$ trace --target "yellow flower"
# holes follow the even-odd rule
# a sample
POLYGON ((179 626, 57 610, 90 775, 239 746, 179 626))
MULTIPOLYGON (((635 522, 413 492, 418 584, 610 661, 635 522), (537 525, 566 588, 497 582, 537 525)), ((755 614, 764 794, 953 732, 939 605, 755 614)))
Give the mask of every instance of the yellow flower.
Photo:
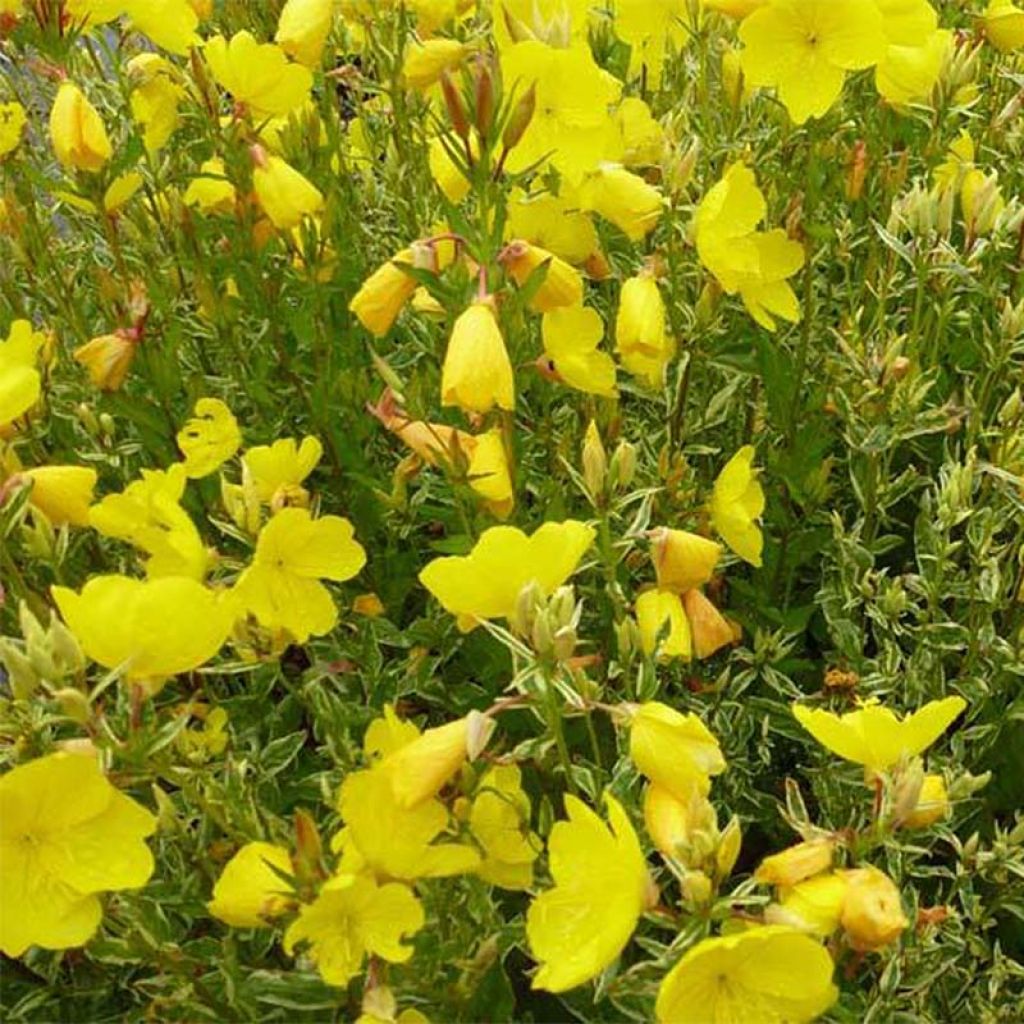
POLYGON ((68 524, 86 527, 89 523, 89 511, 97 478, 96 471, 88 467, 74 466, 44 466, 25 470, 17 474, 32 484, 29 500, 34 507, 40 510, 54 527, 68 524))
POLYGON ((314 67, 320 65, 324 47, 333 25, 335 2, 331 0, 287 0, 279 17, 275 40, 284 52, 304 65, 314 67))
POLYGON ((615 225, 632 241, 640 241, 656 227, 664 210, 664 198, 660 192, 638 175, 617 164, 602 163, 593 174, 588 175, 581 189, 581 205, 584 210, 595 212, 615 225))
POLYGON ((687 0, 617 0, 615 7, 614 31, 617 36, 631 48, 630 75, 637 75, 646 72, 646 87, 656 90, 661 86, 663 69, 670 50, 681 50, 687 43, 695 27, 690 16, 691 6, 687 0))
POLYGON ((678 656, 688 661, 692 655, 692 638, 688 621, 679 594, 654 588, 646 591, 637 598, 635 608, 642 649, 647 656, 656 655, 661 662, 678 656), (667 626, 667 634, 658 645, 659 637, 667 626))
MULTIPOLYGON (((462 202, 471 191, 472 185, 458 165, 452 158, 443 138, 439 136, 432 139, 429 145, 428 158, 429 169, 432 177, 450 203, 457 205, 462 202)), ((476 158, 479 154, 479 145, 474 134, 470 143, 476 158)))
POLYGON ((535 583, 543 596, 548 597, 572 576, 595 536, 594 529, 579 521, 569 520, 561 523, 546 522, 530 536, 513 527, 502 526, 492 527, 484 532, 469 555, 444 557, 433 560, 419 574, 420 581, 457 620, 461 629, 470 631, 482 620, 514 617, 520 592, 529 584, 535 583))
POLYGON ((821 744, 844 759, 857 763, 876 773, 884 772, 893 767, 903 758, 920 754, 940 737, 947 728, 965 709, 966 703, 961 697, 956 696, 930 702, 903 719, 899 719, 892 710, 875 703, 868 703, 854 711, 842 715, 794 704, 793 712, 799 723, 821 744))
POLYGON ((124 668, 126 681, 144 684, 154 693, 166 678, 196 669, 214 657, 227 638, 234 621, 234 608, 195 580, 184 577, 168 577, 144 581, 115 575, 92 577, 79 594, 65 587, 52 587, 52 595, 63 618, 89 658, 109 669, 124 668))
POLYGON ((834 965, 829 954, 820 943, 794 929, 780 926, 765 926, 722 937, 705 939, 693 946, 663 980, 657 997, 656 1014, 659 1024, 743 1024, 755 1020, 760 1024, 807 1024, 836 1003, 839 993, 832 980, 834 965))
POLYGON ((217 83, 229 92, 237 103, 251 107, 257 119, 269 116, 284 116, 308 102, 312 84, 312 75, 307 67, 289 62, 283 50, 273 43, 259 44, 248 30, 235 33, 230 42, 218 34, 208 40, 204 47, 204 54, 217 83))
POLYGON ((142 479, 133 482, 121 493, 108 495, 89 510, 89 524, 101 534, 126 541, 149 555, 146 565, 146 574, 152 578, 166 576, 187 576, 197 580, 203 579, 209 567, 210 556, 194 523, 180 503, 186 484, 186 470, 184 464, 175 464, 165 471, 142 470, 142 479))
POLYGON ((393 793, 400 807, 408 809, 436 796, 467 760, 470 723, 468 718, 464 717, 454 722, 427 730, 385 758, 382 764, 391 776, 393 793))
POLYGON ((468 47, 458 40, 438 37, 420 42, 414 40, 406 50, 402 70, 403 81, 407 87, 423 92, 429 89, 438 82, 445 71, 451 71, 459 66, 468 52, 468 47))
POLYGON ((636 708, 630 723, 630 756, 640 772, 681 801, 687 801, 694 788, 706 795, 710 789, 710 777, 726 770, 726 763, 716 738, 696 715, 681 713, 660 702, 647 702, 636 708))
POLYGON ((514 42, 519 42, 525 39, 534 39, 562 48, 586 40, 592 4, 591 0, 497 0, 493 21, 495 39, 499 49, 505 49, 514 42))
POLYGON ((843 871, 818 875, 799 882, 791 887, 780 891, 780 901, 766 908, 765 919, 770 924, 784 925, 827 939, 839 928, 847 891, 847 882, 843 871))
POLYGON ((112 147, 100 115, 74 83, 65 80, 59 87, 51 112, 49 125, 51 140, 57 158, 66 170, 100 171, 112 154, 112 147))
POLYGON ((19 145, 26 122, 25 110, 20 103, 14 101, 0 103, 0 158, 4 157, 15 149, 19 145))
POLYGON ((309 953, 325 982, 344 987, 361 969, 366 955, 375 956, 392 963, 402 963, 409 959, 413 950, 401 940, 416 933, 424 923, 423 907, 407 885, 394 882, 381 885, 367 876, 338 875, 327 882, 314 902, 302 906, 298 918, 289 926, 284 939, 284 950, 291 954, 300 943, 308 943, 309 953))
POLYGON ((269 927, 271 919, 288 911, 295 902, 295 897, 281 875, 290 877, 293 872, 291 856, 285 848, 264 842, 251 842, 244 845, 224 867, 214 887, 212 900, 207 903, 207 909, 212 916, 234 927, 245 928, 269 927))
POLYGON ((953 39, 952 32, 938 29, 938 17, 928 0, 874 0, 883 16, 887 47, 883 58, 875 69, 876 88, 892 104, 903 105, 915 100, 927 98, 938 80, 953 39))
POLYGON ((599 241, 591 217, 578 209, 578 202, 568 196, 565 189, 558 197, 547 193, 530 196, 518 191, 513 192, 509 204, 506 239, 520 238, 553 253, 571 264, 577 265, 585 263, 589 257, 599 249, 599 241))
MULTIPOLYGON (((631 96, 623 99, 616 112, 616 122, 621 138, 622 150, 620 162, 627 167, 660 165, 665 150, 666 136, 664 128, 654 117, 649 105, 639 97, 631 96)), ((659 194, 659 216, 662 204, 659 194)), ((609 168, 614 171, 616 166, 610 163, 609 168)))
POLYGON ((0 429, 5 428, 25 414, 35 405, 41 394, 42 378, 37 366, 38 356, 47 341, 43 333, 34 331, 29 321, 21 319, 12 322, 7 338, 0 342, 0 429))
POLYGON ((303 643, 312 635, 320 636, 330 632, 338 621, 338 612, 330 593, 320 580, 344 581, 356 576, 366 562, 365 550, 354 540, 352 524, 345 519, 331 515, 314 520, 305 508, 285 508, 278 512, 261 530, 252 563, 241 575, 233 589, 237 600, 267 629, 287 631, 296 643, 303 643))
POLYGON ((413 247, 402 251, 375 271, 362 285, 351 301, 349 307, 366 329, 379 338, 387 334, 405 305, 417 289, 418 283, 415 278, 401 269, 403 265, 412 267, 416 261, 413 247))
POLYGON ((504 519, 511 513, 515 502, 506 446, 500 428, 470 438, 468 449, 470 459, 467 474, 470 486, 484 501, 485 505, 496 518, 504 519))
POLYGON ((883 58, 885 49, 884 21, 873 0, 772 0, 749 15, 740 26, 739 37, 744 46, 741 60, 745 76, 753 86, 775 87, 794 122, 801 125, 811 117, 823 117, 839 98, 847 72, 871 67, 883 58))
POLYGON ((986 175, 980 168, 974 167, 966 170, 961 187, 960 197, 963 216, 969 234, 973 236, 985 235, 992 231, 998 218, 1005 208, 1005 203, 998 185, 998 171, 986 175))
POLYGON ((724 618, 711 601, 698 589, 693 589, 682 595, 682 602, 690 627, 692 637, 694 654, 699 660, 710 657, 723 647, 736 642, 741 636, 740 627, 724 618))
POLYGON ((73 357, 79 364, 85 367, 93 386, 104 391, 116 391, 122 387, 135 356, 139 340, 129 331, 121 330, 111 334, 97 336, 74 350, 73 357))
POLYGON ((628 372, 644 377, 652 387, 658 387, 663 383, 667 364, 675 352, 675 343, 667 331, 665 306, 656 281, 650 274, 642 273, 626 281, 622 287, 616 323, 616 351, 628 372))
POLYGON ((871 866, 843 872, 846 890, 841 919, 843 929, 852 948, 863 952, 879 950, 897 940, 909 923, 903 911, 898 888, 886 874, 871 866))
POLYGON ((615 363, 612 357, 598 348, 604 336, 604 323, 599 313, 591 308, 578 305, 554 309, 543 316, 542 336, 548 372, 555 374, 563 383, 577 390, 610 398, 617 396, 615 363))
POLYGON ((950 805, 944 778, 938 774, 927 774, 924 778, 916 806, 902 823, 906 828, 917 829, 927 828, 949 816, 950 805))
POLYGON ((191 180, 183 196, 183 202, 188 206, 198 208, 202 213, 229 212, 234 209, 236 200, 236 190, 233 184, 228 180, 224 163, 222 159, 215 157, 203 162, 200 167, 200 175, 191 180))
POLYGON ((95 932, 103 915, 98 893, 143 887, 153 872, 154 860, 143 839, 155 831, 155 818, 140 805, 114 788, 102 773, 95 756, 57 753, 20 765, 0 777, 0 903, 0 948, 6 956, 19 957, 31 946, 60 950, 85 944, 95 932))
POLYGON ((832 866, 835 842, 827 837, 799 843, 780 852, 765 858, 756 870, 754 877, 758 883, 784 887, 791 887, 804 880, 828 870, 832 866))
POLYGON ((560 50, 536 40, 526 40, 505 49, 501 56, 501 70, 506 89, 515 87, 521 96, 536 82, 536 106, 534 115, 521 140, 511 153, 506 165, 509 172, 518 173, 541 161, 550 163, 574 185, 599 164, 615 141, 616 126, 608 111, 621 95, 621 82, 600 69, 586 46, 560 50))
POLYGON ((484 413, 496 406, 511 411, 515 406, 514 375, 505 344, 492 306, 489 302, 477 301, 457 318, 448 346, 442 370, 441 391, 442 405, 459 407, 468 412, 484 413))
POLYGON ((983 19, 986 37, 991 44, 1002 53, 1007 53, 1024 48, 1024 9, 1019 8, 1010 0, 990 0, 983 19))
POLYGON ((730 17, 740 20, 745 18, 754 11, 770 2, 770 0, 703 0, 704 6, 708 9, 718 11, 730 17))
POLYGON ((316 437, 308 436, 298 443, 292 438, 279 439, 269 446, 258 446, 248 449, 243 457, 243 465, 256 490, 261 501, 276 505, 292 499, 304 500, 307 494, 301 485, 318 464, 323 452, 321 443, 316 437))
POLYGON ((533 294, 529 305, 532 310, 542 313, 564 307, 579 307, 583 300, 583 282, 581 276, 570 264, 549 252, 522 240, 516 240, 509 243, 501 254, 500 260, 508 273, 521 288, 532 282, 536 273, 540 282, 533 294))
POLYGON ((763 536, 757 522, 763 513, 765 505, 765 496, 753 466, 756 449, 748 445, 741 448, 729 461, 716 479, 710 503, 711 518, 715 528, 726 543, 739 557, 756 567, 762 566, 763 536))
POLYGON ((275 227, 281 230, 290 230, 298 226, 306 216, 316 214, 322 209, 324 201, 322 193, 299 172, 278 156, 266 154, 261 146, 253 146, 252 151, 255 164, 253 175, 254 190, 260 205, 275 227))
POLYGON ((611 827, 574 795, 565 796, 566 819, 555 823, 548 839, 549 870, 556 885, 533 899, 527 914, 527 937, 533 957, 541 963, 531 987, 554 992, 564 992, 595 977, 618 957, 629 940, 648 901, 651 882, 644 857, 630 821, 620 804, 610 796, 604 797, 611 827))
POLYGON ((660 589, 672 591, 680 594, 705 584, 711 579, 722 552, 720 545, 696 534, 684 531, 661 528, 652 532, 652 557, 660 589))
POLYGON ((179 104, 185 93, 185 88, 177 80, 175 67, 164 58, 154 53, 144 53, 131 58, 124 66, 131 81, 135 83, 130 98, 132 117, 143 127, 145 148, 152 153, 159 151, 168 141, 180 123, 179 104))
MULTIPOLYGON (((680 800, 667 789, 653 782, 646 787, 644 802, 644 817, 647 830, 657 849, 664 855, 686 863, 692 846, 697 846, 704 837, 710 840, 717 836, 717 816, 711 804, 696 786, 692 787, 687 800, 680 800)), ((710 843, 702 852, 706 855, 710 847, 710 843)))
POLYGON ((211 398, 201 398, 196 403, 192 417, 177 435, 177 444, 184 457, 185 474, 192 479, 202 478, 216 471, 222 464, 235 455, 241 446, 242 438, 238 423, 228 406, 220 400, 211 398))
POLYGON ((120 209, 141 189, 144 180, 141 174, 137 172, 127 172, 114 178, 104 193, 102 201, 102 211, 108 214, 116 213, 120 209))
POLYGON ((201 41, 196 31, 200 19, 188 0, 123 0, 124 12, 130 20, 133 28, 148 37, 157 46, 177 55, 186 55, 193 46, 198 45, 201 41))
POLYGON ((526 890, 532 885, 533 863, 539 854, 540 840, 530 829, 530 802, 521 785, 521 772, 515 764, 499 765, 489 769, 480 780, 469 813, 469 825, 473 835, 483 848, 485 856, 476 873, 490 884, 510 890, 526 890))

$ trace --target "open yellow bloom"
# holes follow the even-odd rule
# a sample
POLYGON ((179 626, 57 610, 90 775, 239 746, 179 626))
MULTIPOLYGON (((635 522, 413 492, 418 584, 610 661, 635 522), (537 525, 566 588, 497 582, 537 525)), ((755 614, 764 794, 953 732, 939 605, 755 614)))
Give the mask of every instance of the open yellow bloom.
POLYGON ((583 282, 579 273, 570 264, 544 249, 521 240, 514 240, 502 252, 500 259, 506 270, 521 288, 533 279, 534 274, 540 275, 540 283, 530 301, 530 308, 537 312, 546 313, 559 308, 581 306, 583 299, 583 282))
POLYGON ((469 555, 444 557, 433 560, 419 574, 420 581, 458 621, 461 630, 472 630, 481 620, 513 617, 520 593, 529 583, 535 583, 544 597, 549 596, 572 576, 595 536, 594 529, 573 519, 560 523, 545 523, 529 536, 514 527, 496 526, 484 531, 469 555))
POLYGON ((200 19, 189 0, 123 0, 123 10, 130 20, 133 28, 149 38, 157 46, 174 54, 186 55, 192 47, 202 42, 196 31, 200 19))
POLYGON ((280 157, 269 155, 258 145, 252 148, 255 165, 253 172, 253 184, 255 193, 261 207, 274 226, 281 230, 290 230, 296 228, 306 216, 316 215, 323 207, 324 201, 322 193, 298 171, 280 157))
POLYGON ((615 363, 610 355, 599 349, 605 329, 603 320, 597 310, 581 305, 553 309, 544 315, 542 326, 542 337, 547 364, 545 370, 570 387, 583 392, 613 398, 617 396, 615 363))
POLYGON ((183 195, 182 200, 186 206, 194 207, 204 214, 216 212, 230 212, 234 209, 236 201, 236 189, 227 177, 225 165, 221 158, 215 157, 201 163, 199 175, 191 180, 183 195))
POLYGON ((291 857, 287 849, 267 842, 251 842, 244 845, 225 866, 213 889, 213 899, 206 904, 209 914, 234 927, 249 928, 269 927, 270 919, 285 913, 295 902, 294 894, 290 892, 287 883, 272 868, 287 876, 292 876, 293 869, 291 857))
POLYGON ((146 685, 154 693, 167 678, 199 667, 215 656, 227 638, 234 621, 234 608, 195 580, 184 577, 166 577, 145 581, 114 575, 92 577, 79 594, 65 587, 52 587, 52 595, 63 618, 89 658, 109 669, 124 667, 125 680, 146 685))
POLYGON ((962 697, 954 696, 930 702, 901 720, 891 709, 869 702, 855 711, 840 715, 821 709, 811 709, 798 704, 793 704, 793 713, 802 726, 821 744, 844 759, 857 763, 876 773, 884 772, 893 767, 903 758, 920 754, 940 737, 948 727, 965 709, 966 703, 962 697))
POLYGON ((427 730, 383 759, 382 765, 390 774, 394 795, 400 806, 407 809, 435 796, 468 759, 469 719, 464 717, 454 722, 427 730))
POLYGON ((33 330, 31 322, 20 319, 12 322, 7 338, 0 342, 0 429, 6 427, 29 411, 37 402, 41 394, 42 378, 37 365, 38 357, 45 344, 45 335, 33 330))
POLYGON ((634 76, 644 73, 647 87, 656 90, 660 87, 664 67, 670 51, 682 49, 689 40, 695 27, 691 22, 690 13, 691 8, 688 0, 617 0, 615 7, 614 31, 617 36, 630 47, 631 55, 629 73, 634 76))
POLYGON ((609 825, 574 795, 565 796, 567 819, 556 822, 548 839, 549 869, 556 885, 533 899, 527 914, 527 936, 532 954, 541 963, 531 987, 560 993, 589 981, 617 958, 629 940, 648 901, 651 883, 645 860, 632 825, 620 804, 610 796, 605 796, 609 825))
POLYGON ((703 0, 703 5, 708 9, 718 11, 730 17, 740 20, 745 18, 754 11, 770 2, 770 0, 703 0))
POLYGON ((726 763, 716 738, 696 715, 681 713, 660 702, 647 702, 637 707, 630 723, 630 756, 640 772, 681 801, 687 801, 694 788, 706 795, 710 789, 710 777, 726 770, 726 763))
POLYGON ((474 303, 460 315, 454 326, 443 364, 441 386, 442 405, 459 407, 468 412, 484 413, 496 406, 511 411, 515 406, 514 373, 492 305, 488 302, 480 301, 474 303))
POLYGON ((305 502, 306 492, 301 485, 319 463, 323 453, 322 444, 316 437, 308 436, 297 442, 292 438, 279 439, 268 446, 258 446, 248 449, 243 456, 243 464, 245 471, 255 487, 261 501, 274 505, 294 500, 301 504, 305 502))
POLYGON ((1007 53, 1024 48, 1024 9, 1017 6, 1010 0, 990 0, 983 19, 986 37, 991 44, 1002 53, 1007 53))
POLYGON ((483 848, 485 856, 476 873, 490 884, 512 890, 524 890, 530 887, 533 877, 533 863, 539 855, 540 840, 530 829, 530 802, 521 785, 521 770, 514 764, 498 764, 488 770, 480 780, 469 812, 469 824, 473 835, 483 848))
POLYGON ((741 59, 745 77, 754 86, 775 87, 794 122, 801 125, 813 117, 823 117, 839 98, 847 72, 871 67, 883 58, 885 50, 884 22, 874 0, 771 0, 748 16, 740 26, 739 35, 744 47, 741 59))
POLYGON ((132 115, 135 121, 142 126, 144 142, 147 150, 152 153, 158 152, 168 142, 180 123, 179 104, 185 93, 185 87, 178 81, 176 68, 159 54, 143 53, 132 58, 124 65, 129 77, 134 84, 130 99, 132 115))
POLYGON ((832 980, 834 966, 830 955, 820 943, 797 930, 781 926, 767 926, 716 938, 704 939, 689 950, 664 979, 659 990, 656 1008, 658 1024, 746 1024, 755 1020, 760 1024, 807 1024, 836 1003, 839 993, 832 980))
POLYGON ((241 605, 267 629, 287 631, 296 643, 303 643, 312 635, 320 636, 329 632, 337 624, 338 612, 330 593, 320 580, 343 581, 354 577, 366 562, 365 550, 355 541, 353 527, 348 520, 332 515, 313 520, 307 509, 286 507, 276 514, 261 531, 252 563, 239 578, 233 591, 241 605))
POLYGON ((336 876, 326 883, 315 901, 302 907, 298 918, 289 926, 284 939, 284 950, 291 954, 299 944, 305 942, 322 978, 329 984, 344 986, 359 972, 367 955, 376 956, 393 963, 406 962, 412 954, 412 948, 402 942, 403 937, 414 935, 424 924, 424 910, 416 897, 406 885, 394 882, 380 885, 372 878, 345 874, 336 876))
POLYGON ((257 119, 269 116, 284 116, 308 102, 312 83, 312 75, 307 67, 289 62, 283 50, 277 45, 270 43, 259 44, 249 31, 242 30, 236 33, 229 41, 219 34, 208 40, 204 47, 204 54, 217 83, 229 92, 237 103, 251 107, 257 119))
POLYGON ((304 65, 315 67, 320 64, 324 47, 333 25, 335 0, 287 0, 279 17, 275 40, 284 52, 304 65))
POLYGON ((661 192, 638 175, 615 163, 601 163, 594 172, 587 176, 580 191, 581 206, 585 210, 595 212, 616 226, 632 241, 640 241, 656 227, 664 211, 665 201, 661 192))
POLYGON ((43 513, 52 525, 59 526, 66 524, 86 527, 89 523, 89 511, 97 478, 97 472, 89 467, 75 466, 43 466, 23 470, 17 475, 32 484, 29 499, 32 506, 43 513))
POLYGON ((883 16, 887 47, 884 56, 875 69, 875 79, 878 90, 890 103, 901 105, 927 98, 938 80, 949 51, 953 44, 952 32, 938 29, 938 15, 927 0, 874 0, 883 16))
POLYGON ((584 264, 599 248, 599 240, 591 217, 578 208, 578 202, 566 193, 572 190, 563 189, 559 197, 546 192, 529 196, 517 190, 512 193, 509 204, 506 238, 510 240, 517 238, 525 240, 560 257, 573 265, 584 264))
POLYGON ((752 464, 756 454, 753 446, 747 445, 740 449, 729 461, 716 479, 710 503, 710 511, 714 527, 729 547, 741 558, 757 568, 762 565, 763 536, 757 522, 763 513, 765 505, 765 496, 752 464))
POLYGON ((639 595, 635 604, 635 609, 642 650, 648 656, 655 655, 662 661, 677 657, 689 660, 693 652, 692 638, 689 623, 679 596, 676 592, 653 588, 639 595), (667 626, 667 633, 659 644, 658 639, 667 626))
POLYGON ((192 417, 177 435, 178 446, 184 456, 185 474, 192 479, 202 478, 214 472, 226 461, 234 456, 241 445, 242 439, 238 423, 228 406, 220 400, 211 398, 201 398, 196 403, 192 417))
POLYGON ((95 756, 55 753, 18 766, 0 777, 0 923, 0 951, 17 958, 31 946, 60 950, 85 944, 95 932, 103 915, 98 893, 143 887, 153 872, 154 860, 143 839, 155 832, 155 818, 140 805, 114 788, 102 773, 95 756))
POLYGON ((51 111, 49 124, 51 141, 58 160, 68 170, 74 169, 91 172, 100 171, 112 154, 112 147, 100 115, 75 84, 65 80, 59 88, 51 111))
POLYGON ((204 578, 210 563, 210 555, 193 521, 180 503, 187 482, 185 465, 178 463, 165 470, 143 470, 141 479, 133 482, 121 493, 108 495, 89 510, 89 524, 103 535, 126 541, 149 555, 146 564, 146 574, 152 578, 167 576, 188 576, 200 581, 204 578))

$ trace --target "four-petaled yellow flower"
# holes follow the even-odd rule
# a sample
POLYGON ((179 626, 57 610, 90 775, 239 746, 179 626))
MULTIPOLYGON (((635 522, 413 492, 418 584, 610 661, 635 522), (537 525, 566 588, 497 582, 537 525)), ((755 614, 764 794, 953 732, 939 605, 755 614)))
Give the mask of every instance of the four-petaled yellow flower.
POLYGON ((617 396, 615 363, 611 356, 599 348, 605 329, 603 320, 597 310, 581 305, 553 309, 544 315, 542 326, 545 365, 541 369, 570 387, 583 392, 613 398, 617 396))
POLYGON ((285 116, 308 101, 312 84, 312 73, 302 65, 289 62, 283 50, 273 43, 258 43, 250 32, 244 30, 236 33, 229 41, 217 34, 205 43, 204 54, 216 81, 231 94, 236 103, 250 107, 257 120, 271 116, 285 116))
POLYGON ((307 493, 301 485, 319 463, 323 453, 322 443, 315 437, 307 436, 299 442, 292 438, 278 439, 268 446, 258 446, 248 449, 243 456, 244 471, 254 486, 260 500, 275 507, 285 504, 305 504, 308 499, 307 493))
POLYGON ((756 567, 762 565, 763 535, 757 523, 765 509, 765 495, 754 468, 755 449, 749 445, 740 449, 729 461, 716 479, 710 503, 712 521, 717 531, 726 543, 740 558, 756 567))
POLYGON ((193 479, 202 478, 214 472, 225 462, 236 454, 241 444, 241 434, 237 421, 228 406, 219 399, 201 398, 195 405, 193 415, 178 434, 176 440, 183 455, 186 475, 193 479))
POLYGON ((251 842, 244 845, 225 866, 213 889, 213 899, 206 905, 210 915, 234 927, 245 928, 269 927, 272 919, 285 913, 297 901, 286 880, 293 875, 292 857, 285 848, 267 842, 251 842))

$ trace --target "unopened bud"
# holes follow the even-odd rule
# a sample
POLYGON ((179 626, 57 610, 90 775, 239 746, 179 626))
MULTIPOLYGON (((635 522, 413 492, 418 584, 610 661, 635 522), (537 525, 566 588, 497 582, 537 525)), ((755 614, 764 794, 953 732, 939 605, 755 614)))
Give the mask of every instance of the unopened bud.
POLYGON ((53 696, 66 716, 81 724, 85 724, 90 720, 92 712, 87 698, 81 691, 71 688, 65 688, 54 691, 53 696))
POLYGON ((923 764, 920 758, 914 758, 896 776, 894 787, 892 817, 894 824, 900 825, 913 813, 919 802, 925 778, 923 764))
POLYGON ((848 163, 846 183, 846 198, 850 201, 857 201, 862 196, 868 168, 868 159, 867 146, 864 140, 857 140, 851 149, 848 163))
POLYGON ((455 132, 463 141, 468 142, 470 135, 470 126, 463 99, 449 71, 443 71, 440 77, 440 84, 449 119, 455 132))
POLYGON ((485 56, 479 60, 476 67, 474 90, 474 125, 481 140, 488 138, 493 124, 496 102, 494 72, 488 60, 485 56))
POLYGON ((583 476, 591 501, 599 505, 604 494, 607 475, 608 463, 605 449, 595 422, 591 420, 587 429, 582 454, 583 476))
POLYGON ((533 119, 536 107, 536 82, 534 81, 529 88, 518 100, 510 115, 505 127, 502 140, 505 149, 510 150, 518 145, 533 119))
POLYGON ((627 490, 632 484, 635 477, 637 465, 637 453, 636 448, 631 442, 623 440, 619 444, 612 457, 610 468, 611 485, 616 490, 627 490))
POLYGON ((713 892, 712 880, 702 871, 688 871, 683 878, 681 887, 685 899, 692 904, 699 906, 707 904, 711 899, 713 892))
POLYGON ((728 877, 734 868, 740 852, 742 841, 742 831, 738 817, 734 815, 721 833, 715 857, 715 870, 716 878, 722 880, 728 877))
POLYGON ((0 639, 0 662, 5 668, 14 697, 18 700, 28 700, 39 686, 41 681, 31 663, 21 650, 10 641, 5 639, 0 639))

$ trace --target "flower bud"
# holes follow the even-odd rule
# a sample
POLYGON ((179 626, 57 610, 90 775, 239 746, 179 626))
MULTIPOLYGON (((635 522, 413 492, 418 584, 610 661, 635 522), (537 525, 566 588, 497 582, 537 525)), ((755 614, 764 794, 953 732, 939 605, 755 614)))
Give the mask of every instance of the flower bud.
POLYGON ((710 902, 714 890, 712 881, 703 871, 688 871, 682 880, 681 887, 684 898, 690 903, 698 906, 702 906, 710 902))
POLYGON ((519 143, 532 122, 536 107, 536 81, 533 81, 529 88, 517 101, 509 117, 505 127, 502 140, 503 146, 506 150, 511 150, 519 143))
POLYGON ((613 454, 610 467, 610 476, 612 488, 616 490, 627 490, 634 480, 637 466, 637 456, 636 447, 630 442, 622 440, 613 454))
POLYGON ((496 102, 496 91, 493 67, 486 57, 479 57, 477 63, 474 78, 474 126, 480 139, 488 139, 493 124, 496 102))
POLYGON ((446 70, 440 74, 439 80, 449 119, 457 136, 466 143, 470 137, 470 126, 463 99, 450 73, 446 70))
POLYGON ((779 853, 765 858, 756 870, 754 877, 758 883, 788 888, 828 870, 832 866, 835 844, 833 840, 825 838, 819 838, 797 844, 779 853))
POLYGON ((920 790, 917 803, 912 811, 901 821, 905 827, 913 829, 924 829, 947 817, 949 813, 950 806, 943 776, 938 774, 929 774, 924 777, 920 790))
POLYGON ((9 680, 13 694, 16 700, 28 700, 39 686, 42 681, 29 660, 19 648, 15 646, 13 642, 4 638, 0 638, 0 664, 3 664, 9 680))
POLYGON ((90 720, 92 712, 87 698, 81 691, 71 688, 64 688, 54 691, 53 696, 66 716, 81 724, 85 724, 90 720))
POLYGON ((899 825, 911 814, 918 803, 924 780, 924 774, 923 763, 919 757, 915 757, 897 770, 894 780, 892 818, 894 824, 899 825))
POLYGON ((112 154, 112 147, 100 115, 74 83, 65 80, 59 88, 51 112, 49 126, 51 139, 56 156, 65 169, 96 172, 102 169, 112 154))
POLYGON ((587 429, 582 454, 583 476, 589 494, 592 501, 599 503, 604 494, 608 467, 607 455, 598 430, 595 421, 591 420, 587 429))
POLYGON ((897 940, 909 923, 902 909, 899 891, 892 879, 876 868, 871 866, 842 872, 847 884, 841 919, 841 923, 851 947, 861 953, 879 950, 897 940))
POLYGON ((729 821, 726 827, 721 834, 715 856, 715 877, 722 881, 730 875, 738 859, 742 843, 742 831, 739 818, 734 815, 729 821))

